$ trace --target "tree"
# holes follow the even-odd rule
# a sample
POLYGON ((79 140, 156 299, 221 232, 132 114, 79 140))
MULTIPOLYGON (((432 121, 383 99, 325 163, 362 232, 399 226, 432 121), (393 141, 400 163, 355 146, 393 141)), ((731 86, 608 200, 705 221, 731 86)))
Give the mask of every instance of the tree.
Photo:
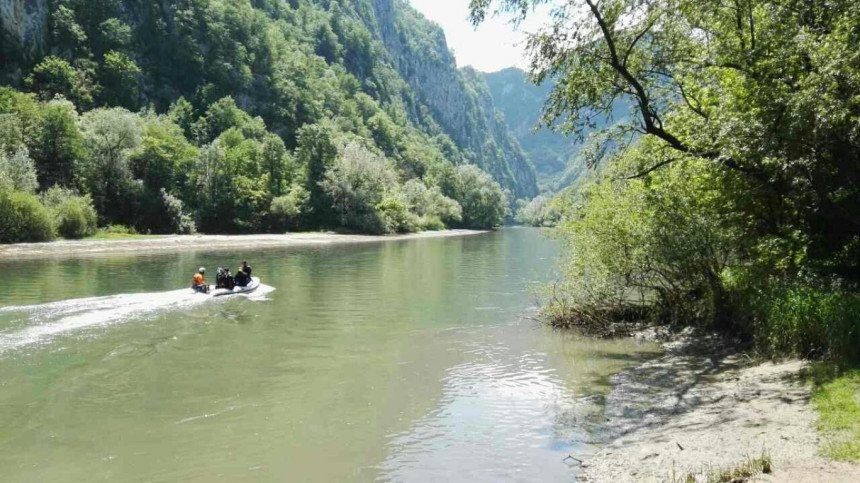
POLYGON ((338 148, 336 144, 338 132, 329 122, 304 126, 298 132, 298 146, 296 156, 300 164, 305 167, 304 180, 306 188, 309 194, 309 207, 315 218, 316 223, 324 225, 332 221, 332 201, 319 184, 324 178, 325 174, 338 156, 338 148))
POLYGON ((56 99, 49 102, 42 107, 42 116, 40 125, 34 137, 33 148, 33 155, 39 174, 40 186, 44 189, 58 184, 64 186, 73 186, 76 181, 74 176, 76 165, 84 161, 86 154, 83 139, 78 128, 78 114, 73 104, 63 99, 56 99))
POLYGON ((285 185, 287 181, 287 172, 289 163, 287 151, 282 139, 278 136, 273 134, 267 134, 264 139, 262 149, 262 169, 268 176, 269 185, 267 190, 274 196, 281 196, 285 185))
POLYGON ((462 208, 462 226, 467 228, 484 229, 493 228, 501 224, 507 213, 507 200, 499 184, 494 181, 488 174, 477 167, 472 165, 465 165, 456 167, 454 183, 451 192, 445 194, 458 202, 462 208))
POLYGON ((124 107, 130 109, 135 109, 139 103, 138 75, 142 72, 133 60, 125 54, 117 51, 109 51, 104 57, 99 76, 103 89, 101 95, 102 101, 108 105, 124 107))
POLYGON ((389 231, 377 207, 386 197, 386 193, 397 186, 397 176, 390 162, 382 155, 376 154, 357 143, 353 142, 347 144, 340 149, 336 161, 326 172, 320 187, 332 202, 334 211, 338 216, 341 226, 372 233, 383 233, 389 231))
MULTIPOLYGON (((568 2, 555 17, 556 26, 531 38, 534 73, 539 81, 552 77, 558 82, 549 101, 544 121, 550 125, 559 120, 567 130, 580 132, 597 117, 608 114, 616 101, 625 100, 633 106, 633 122, 615 133, 604 146, 623 148, 638 135, 655 140, 657 148, 624 176, 641 177, 681 160, 692 159, 742 173, 756 185, 745 196, 756 199, 744 207, 757 222, 754 231, 758 237, 784 236, 799 230, 808 240, 807 251, 817 270, 855 278, 860 271, 860 221, 854 213, 860 200, 858 163, 860 146, 855 140, 860 105, 844 101, 859 95, 858 65, 852 54, 860 47, 860 39, 852 33, 860 20, 860 9, 850 0, 798 3, 791 0, 732 2, 715 1, 642 2, 637 0, 584 1, 568 2)), ((492 5, 523 17, 539 0, 472 0, 472 19, 478 23, 491 11, 492 5)))
POLYGON ((97 214, 92 204, 90 196, 79 196, 77 192, 70 189, 53 186, 44 192, 41 196, 42 204, 53 214, 55 227, 59 235, 65 238, 74 239, 82 238, 93 235, 97 229, 97 214))
POLYGON ((94 89, 91 82, 84 73, 76 69, 66 61, 57 57, 49 56, 44 59, 34 68, 32 74, 26 79, 26 84, 30 90, 37 93, 40 99, 47 101, 59 95, 71 100, 78 106, 85 109, 92 105, 94 89))
POLYGON ((25 147, 20 147, 9 155, 0 148, 0 189, 13 190, 31 194, 35 192, 38 187, 36 168, 25 147))
POLYGON ((122 108, 98 109, 86 113, 81 117, 80 126, 88 156, 81 169, 82 184, 91 195, 98 212, 107 224, 118 222, 132 224, 140 193, 141 186, 135 182, 132 173, 130 159, 133 152, 140 147, 142 123, 140 117, 122 108))

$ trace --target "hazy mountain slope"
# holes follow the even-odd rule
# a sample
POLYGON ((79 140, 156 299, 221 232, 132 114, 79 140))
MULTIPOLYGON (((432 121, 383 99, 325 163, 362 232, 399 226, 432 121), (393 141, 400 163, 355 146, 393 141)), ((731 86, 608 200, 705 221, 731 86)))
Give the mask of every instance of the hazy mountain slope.
MULTIPOLYGON (((532 162, 536 170, 542 190, 554 192, 564 188, 577 180, 585 168, 577 156, 582 146, 571 136, 566 136, 546 128, 534 130, 538 123, 546 100, 553 87, 549 81, 539 85, 532 84, 524 72, 514 67, 497 72, 484 74, 496 107, 503 112, 507 124, 532 162)), ((626 117, 627 108, 619 103, 610 119, 598 126, 597 130, 602 129, 606 123, 614 123, 626 117)))

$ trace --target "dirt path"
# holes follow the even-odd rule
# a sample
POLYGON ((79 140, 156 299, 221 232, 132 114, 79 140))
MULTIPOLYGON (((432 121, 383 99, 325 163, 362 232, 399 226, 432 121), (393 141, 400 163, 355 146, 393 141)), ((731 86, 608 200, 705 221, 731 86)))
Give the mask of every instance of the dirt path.
POLYGON ((41 243, 27 243, 7 245, 0 245, 0 260, 31 258, 96 255, 108 253, 147 253, 155 251, 176 251, 192 249, 204 249, 209 250, 323 245, 334 244, 352 244, 372 242, 421 239, 475 235, 487 232, 468 230, 445 230, 441 231, 386 236, 346 235, 331 233, 293 233, 278 235, 186 235, 113 240, 96 239, 84 240, 69 240, 41 243))
POLYGON ((756 364, 715 338, 694 338, 686 335, 666 345, 667 355, 613 377, 614 388, 607 401, 610 443, 584 463, 579 479, 584 481, 617 483, 632 481, 684 481, 688 474, 694 474, 698 481, 705 481, 710 468, 734 468, 749 458, 759 458, 765 450, 772 457, 774 473, 761 476, 754 481, 805 482, 860 482, 860 466, 826 460, 818 455, 819 438, 814 427, 816 415, 810 405, 810 387, 798 378, 803 363, 799 361, 756 364))

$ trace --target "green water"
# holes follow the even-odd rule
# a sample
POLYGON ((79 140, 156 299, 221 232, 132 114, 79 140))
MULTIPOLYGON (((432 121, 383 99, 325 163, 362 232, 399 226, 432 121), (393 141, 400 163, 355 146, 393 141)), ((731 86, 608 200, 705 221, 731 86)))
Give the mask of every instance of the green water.
POLYGON ((25 265, 0 263, 6 278, 0 297, 0 481, 427 481, 570 480, 576 473, 561 460, 568 454, 586 450, 595 408, 588 396, 604 391, 607 376, 645 356, 650 349, 627 341, 594 341, 551 330, 527 318, 535 314, 528 287, 550 279, 557 247, 531 229, 507 229, 485 235, 333 247, 211 252, 27 261, 25 265), (210 301, 182 290, 197 266, 236 265, 247 258, 268 287, 254 296, 210 301))

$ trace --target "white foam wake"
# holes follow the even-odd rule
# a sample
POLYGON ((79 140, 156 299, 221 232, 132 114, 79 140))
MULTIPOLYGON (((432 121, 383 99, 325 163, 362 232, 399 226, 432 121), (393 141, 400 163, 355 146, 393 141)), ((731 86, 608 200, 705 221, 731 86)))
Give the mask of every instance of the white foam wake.
POLYGON ((156 293, 127 294, 67 300, 38 305, 4 307, 0 309, 0 313, 26 313, 28 318, 26 327, 6 333, 0 333, 0 352, 48 341, 55 336, 84 329, 111 325, 167 311, 184 309, 207 303, 217 303, 229 298, 242 297, 254 300, 268 300, 266 296, 273 291, 273 287, 261 285, 254 293, 228 297, 214 298, 185 289, 156 293))

